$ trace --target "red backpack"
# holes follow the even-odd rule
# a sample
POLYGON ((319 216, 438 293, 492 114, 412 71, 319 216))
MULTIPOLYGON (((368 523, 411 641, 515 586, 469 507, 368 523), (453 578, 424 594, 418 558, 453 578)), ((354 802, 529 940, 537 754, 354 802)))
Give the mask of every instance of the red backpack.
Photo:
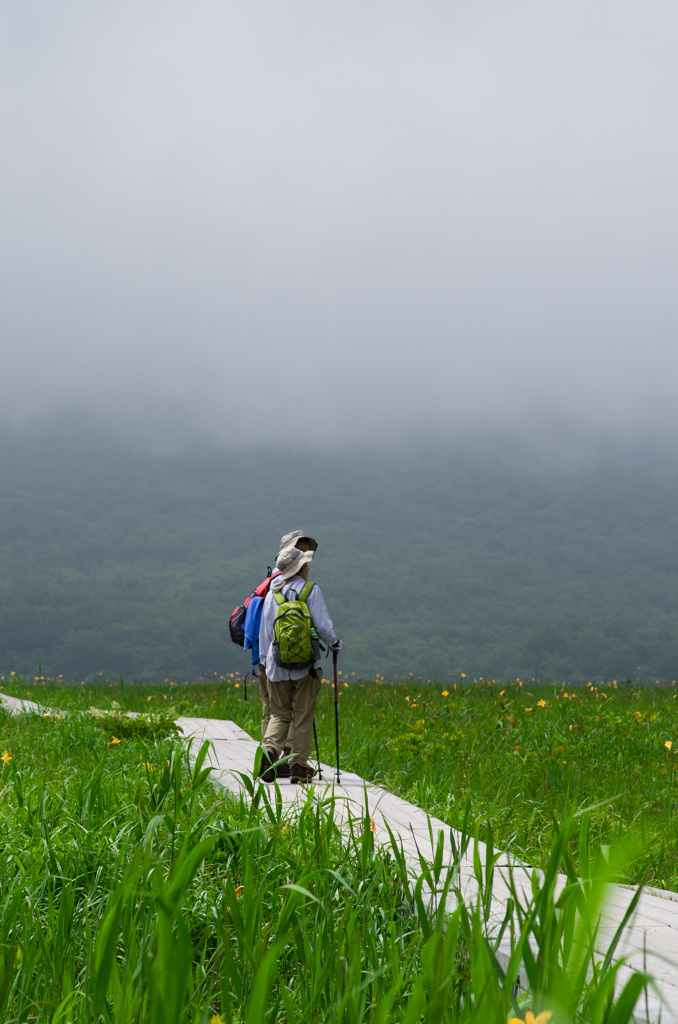
POLYGON ((269 566, 267 578, 247 597, 243 603, 235 608, 230 617, 229 622, 229 630, 232 641, 243 648, 245 639, 244 628, 245 620, 249 604, 254 596, 265 598, 268 592, 271 583, 275 576, 279 575, 279 570, 272 571, 269 566))

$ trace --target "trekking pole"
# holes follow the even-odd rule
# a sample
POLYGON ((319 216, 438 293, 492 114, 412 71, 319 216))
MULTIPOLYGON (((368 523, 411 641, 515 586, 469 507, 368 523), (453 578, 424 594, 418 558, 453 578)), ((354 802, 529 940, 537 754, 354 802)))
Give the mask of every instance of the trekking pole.
POLYGON ((338 684, 337 669, 338 651, 334 650, 333 653, 334 691, 335 725, 335 737, 337 765, 336 772, 336 782, 340 783, 339 747, 339 728, 338 705, 338 684))
POLYGON ((313 731, 315 742, 317 765, 318 763, 318 775, 320 780, 323 780, 322 773, 320 763, 317 731, 315 718, 314 716, 313 723, 313 731))

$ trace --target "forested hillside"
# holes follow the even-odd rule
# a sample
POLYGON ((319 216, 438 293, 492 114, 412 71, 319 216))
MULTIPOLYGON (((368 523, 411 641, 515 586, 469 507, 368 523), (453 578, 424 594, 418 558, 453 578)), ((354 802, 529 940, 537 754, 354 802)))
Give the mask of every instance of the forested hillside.
POLYGON ((540 680, 638 676, 678 677, 678 463, 669 450, 602 447, 581 460, 549 459, 510 442, 483 441, 379 451, 337 450, 324 454, 205 451, 172 456, 149 455, 95 437, 4 433, 0 455, 0 671, 35 672, 40 661, 45 672, 82 677, 92 673, 158 678, 247 669, 247 657, 227 639, 226 621, 234 605, 260 580, 282 533, 302 525, 320 541, 311 577, 321 585, 339 634, 346 640, 341 667, 354 672, 446 677, 450 673, 502 677, 539 674, 540 680))

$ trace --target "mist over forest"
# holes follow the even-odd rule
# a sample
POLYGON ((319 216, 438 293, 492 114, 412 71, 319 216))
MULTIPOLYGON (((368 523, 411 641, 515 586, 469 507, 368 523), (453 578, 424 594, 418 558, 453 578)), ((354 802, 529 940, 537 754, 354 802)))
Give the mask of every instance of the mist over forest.
POLYGON ((383 448, 337 447, 322 451, 253 447, 237 451, 193 441, 162 453, 83 425, 31 429, 3 429, 0 440, 0 672, 59 675, 77 679, 98 675, 131 679, 185 678, 248 669, 248 656, 230 642, 226 624, 231 611, 263 577, 283 533, 301 526, 320 542, 310 577, 321 586, 338 633, 346 643, 340 659, 346 672, 446 679, 451 675, 583 681, 594 678, 678 677, 678 461, 675 444, 586 437, 532 441, 496 434, 459 436, 456 441, 404 442, 383 448))
POLYGON ((226 619, 273 562, 281 534, 302 526, 320 541, 313 569, 345 647, 340 659, 346 672, 446 679, 454 675, 570 679, 678 676, 678 411, 674 392, 678 373, 675 196, 678 136, 669 130, 678 102, 675 50, 678 9, 673 3, 499 3, 345 3, 121 0, 62 5, 37 0, 0 8, 0 127, 4 144, 0 172, 0 671, 158 679, 247 670, 247 656, 228 639, 226 619))

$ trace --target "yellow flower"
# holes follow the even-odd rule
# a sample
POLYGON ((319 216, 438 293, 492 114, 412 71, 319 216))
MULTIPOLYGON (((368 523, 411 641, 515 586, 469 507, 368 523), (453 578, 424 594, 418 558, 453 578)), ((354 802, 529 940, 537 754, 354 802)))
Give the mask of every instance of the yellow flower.
POLYGON ((226 1024, 220 1015, 216 1014, 211 1017, 209 1024, 226 1024))
POLYGON ((146 763, 142 763, 142 767, 145 767, 148 772, 152 772, 154 769, 154 765, 149 762, 144 762, 146 763))
POLYGON ((49 712, 45 712, 44 714, 43 712, 43 717, 51 717, 51 713, 49 712))
POLYGON ((12 755, 9 751, 5 750, 1 756, 1 760, 6 763, 12 760, 12 755))
POLYGON ((465 673, 461 673, 460 676, 462 679, 467 677, 466 676, 465 673))
POLYGON ((240 686, 240 684, 239 683, 235 683, 235 688, 239 688, 240 686))
POLYGON ((108 743, 109 748, 112 745, 119 745, 122 741, 114 736, 112 736, 112 738, 109 744, 108 743))
POLYGON ((545 699, 542 699, 538 701, 538 706, 541 707, 546 707, 547 705, 547 703, 545 699))
POLYGON ((664 744, 668 751, 670 751, 672 747, 672 741, 667 740, 664 744))
POLYGON ((240 894, 244 889, 244 885, 239 885, 241 886, 236 887, 235 892, 236 898, 238 899, 240 898, 240 894))
POLYGON ((449 695, 449 691, 445 690, 443 691, 442 692, 442 696, 446 697, 447 696, 449 695))
POLYGON ((552 1016, 552 1011, 544 1011, 540 1013, 535 1017, 532 1011, 528 1010, 524 1019, 514 1017, 510 1018, 507 1024, 548 1024, 552 1016))

